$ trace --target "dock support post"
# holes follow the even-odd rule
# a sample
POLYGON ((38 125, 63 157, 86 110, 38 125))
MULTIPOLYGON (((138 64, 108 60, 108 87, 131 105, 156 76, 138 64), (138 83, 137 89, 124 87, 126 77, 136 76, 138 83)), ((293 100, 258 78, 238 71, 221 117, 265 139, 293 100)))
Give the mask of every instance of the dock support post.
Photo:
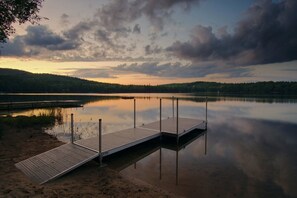
POLYGON ((207 155, 207 132, 205 132, 205 155, 207 155))
POLYGON ((174 108, 174 96, 172 96, 172 109, 173 117, 174 119, 174 113, 175 115, 174 108))
POLYGON ((134 97, 134 128, 136 128, 136 100, 134 97))
POLYGON ((99 156, 100 166, 102 166, 102 119, 99 119, 99 156))
POLYGON ((162 147, 160 147, 159 152, 159 167, 160 165, 159 170, 159 178, 161 181, 162 177, 162 147))
POLYGON ((176 156, 176 185, 180 184, 179 183, 178 181, 179 177, 179 173, 178 175, 179 171, 178 173, 179 165, 179 154, 178 156, 179 149, 177 145, 176 156))
POLYGON ((176 100, 176 128, 177 142, 178 145, 179 141, 179 125, 178 121, 179 115, 178 105, 179 101, 178 103, 178 97, 176 100))
POLYGON ((162 100, 160 97, 160 134, 162 131, 162 100))
POLYGON ((207 125, 208 119, 207 121, 208 117, 208 99, 206 96, 206 113, 205 117, 206 115, 205 122, 205 130, 207 130, 207 125))
POLYGON ((71 142, 73 145, 74 141, 74 124, 73 117, 73 113, 71 113, 71 142))

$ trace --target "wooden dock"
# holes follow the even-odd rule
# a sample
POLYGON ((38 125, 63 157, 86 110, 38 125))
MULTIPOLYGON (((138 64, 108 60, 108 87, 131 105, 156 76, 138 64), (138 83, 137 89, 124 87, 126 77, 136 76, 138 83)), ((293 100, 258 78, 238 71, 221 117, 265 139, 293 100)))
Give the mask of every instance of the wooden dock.
POLYGON ((204 127, 205 121, 201 120, 194 119, 188 118, 178 118, 178 123, 176 118, 171 117, 163 120, 162 119, 161 126, 160 125, 160 121, 158 121, 140 126, 141 128, 156 131, 160 131, 166 135, 168 135, 180 137, 195 129, 200 127, 204 127))
POLYGON ((28 109, 47 108, 62 107, 80 107, 82 106, 81 102, 80 102, 76 100, 56 100, 52 101, 34 101, 16 102, 0 102, 0 110, 9 110, 28 109))
MULTIPOLYGON (((160 133, 156 131, 146 129, 138 128, 132 128, 130 129, 123 130, 113 133, 111 133, 102 135, 102 157, 104 157, 115 153, 142 143, 158 137, 160 137, 160 133)), ((95 151, 99 153, 99 139, 97 136, 96 138, 92 138, 81 140, 76 141, 74 144, 95 151)))
POLYGON ((99 156, 100 164, 102 164, 102 158, 118 152, 132 147, 156 138, 161 138, 163 136, 175 137, 178 145, 179 141, 179 138, 186 134, 187 134, 196 129, 207 130, 207 116, 205 121, 196 119, 178 117, 178 99, 177 102, 177 116, 172 118, 162 119, 161 109, 161 98, 160 101, 160 120, 158 121, 147 124, 137 127, 135 125, 136 116, 135 105, 135 98, 134 101, 134 127, 132 128, 102 135, 102 131, 101 118, 99 121, 99 136, 82 140, 74 141, 73 128, 73 113, 71 116, 71 130, 72 134, 71 143, 66 144, 51 150, 17 163, 16 167, 24 173, 33 181, 42 184, 59 177, 99 156))
POLYGON ((98 157, 98 153, 89 150, 72 144, 66 144, 35 156, 15 164, 15 166, 19 169, 26 175, 34 182, 41 184, 56 178, 67 173, 68 172, 97 157, 98 157))
MULTIPOLYGON (((61 176, 95 158, 100 156, 99 147, 99 137, 92 137, 94 138, 85 139, 66 144, 51 150, 17 163, 15 166, 28 176, 34 182, 42 184, 61 176)), ((159 137, 166 134, 175 134, 176 132, 168 130, 172 128, 172 119, 166 119, 162 121, 162 126, 166 129, 165 134, 161 133, 154 127, 158 125, 158 122, 154 122, 140 127, 123 130, 116 132, 102 135, 102 147, 101 158, 137 145, 159 137)), ((180 126, 180 130, 183 134, 195 129, 194 126, 199 127, 204 121, 185 118, 179 118, 180 126)))

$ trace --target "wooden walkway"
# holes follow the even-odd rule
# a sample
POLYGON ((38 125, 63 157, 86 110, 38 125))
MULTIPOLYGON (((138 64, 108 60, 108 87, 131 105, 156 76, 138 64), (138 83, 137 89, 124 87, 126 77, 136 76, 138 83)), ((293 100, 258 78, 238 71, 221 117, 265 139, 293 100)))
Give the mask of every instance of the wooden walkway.
MULTIPOLYGON (((178 118, 178 133, 177 130, 177 125, 176 118, 171 118, 173 117, 166 119, 162 120, 161 125, 161 129, 162 133, 165 133, 165 135, 171 135, 180 137, 195 129, 200 127, 200 128, 204 127, 205 122, 201 120, 194 119, 188 118, 178 118)), ((151 123, 140 126, 140 128, 142 128, 156 131, 160 131, 160 121, 156 121, 156 122, 151 123)))
MULTIPOLYGON (((102 157, 107 156, 120 151, 136 145, 150 140, 156 138, 160 136, 160 132, 139 128, 133 128, 129 129, 123 130, 113 133, 111 133, 102 135, 102 157)), ((98 137, 96 138, 92 138, 80 140, 75 142, 75 144, 82 146, 85 148, 89 148, 90 150, 94 150, 98 152, 99 152, 99 141, 98 137)))
POLYGON ((72 170, 93 159, 97 157, 98 153, 89 150, 75 145, 70 143, 71 144, 66 144, 51 150, 17 163, 16 166, 19 169, 29 177, 34 182, 42 184, 46 182, 56 178, 72 170))
POLYGON ((101 156, 99 152, 99 137, 95 137, 77 141, 73 143, 66 144, 51 150, 17 163, 16 167, 26 174, 32 181, 42 184, 58 177, 78 167, 95 158, 100 156, 101 158, 153 139, 161 136, 162 135, 169 135, 179 137, 197 128, 203 129, 205 121, 186 118, 178 118, 178 134, 177 135, 176 118, 169 118, 161 121, 161 133, 160 130, 160 121, 159 121, 144 125, 140 127, 123 130, 116 132, 102 135, 101 156))

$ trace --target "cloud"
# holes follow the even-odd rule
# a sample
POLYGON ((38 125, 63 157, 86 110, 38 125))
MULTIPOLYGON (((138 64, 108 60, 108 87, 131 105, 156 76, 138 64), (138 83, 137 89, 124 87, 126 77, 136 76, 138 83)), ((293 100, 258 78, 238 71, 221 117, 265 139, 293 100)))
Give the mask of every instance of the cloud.
POLYGON ((169 18, 172 12, 171 8, 176 7, 174 6, 179 6, 184 10, 189 10, 192 4, 197 4, 202 0, 165 0, 161 1, 157 0, 153 0, 145 1, 146 0, 142 1, 144 5, 143 4, 142 10, 145 16, 147 16, 154 27, 158 30, 163 30, 164 24, 164 19, 169 18))
POLYGON ((95 33, 95 39, 101 43, 104 48, 105 51, 110 50, 112 50, 112 52, 118 52, 123 50, 127 47, 125 45, 121 44, 120 43, 116 37, 114 33, 102 29, 98 29, 95 33))
POLYGON ((205 77, 210 74, 224 74, 229 77, 248 77, 252 76, 251 72, 249 68, 224 68, 213 65, 205 65, 207 66, 200 65, 196 65, 192 64, 184 65, 178 62, 176 63, 171 63, 161 64, 157 62, 147 62, 140 64, 136 63, 128 64, 121 64, 114 68, 114 70, 138 73, 154 76, 165 77, 175 77, 186 78, 205 77))
POLYGON ((107 31, 100 29, 98 30, 97 31, 95 35, 95 38, 103 43, 107 43, 108 45, 112 46, 114 45, 111 39, 110 40, 111 33, 107 31))
POLYGON ((164 19, 169 18, 172 12, 171 8, 175 6, 179 6, 186 10, 190 8, 192 4, 200 2, 202 0, 164 0, 160 1, 156 0, 131 0, 133 1, 123 0, 119 1, 117 0, 113 0, 106 4, 102 8, 98 9, 97 16, 101 24, 105 28, 110 31, 115 28, 122 27, 128 23, 135 21, 141 17, 146 16, 149 20, 154 28, 159 31, 163 30, 164 24, 164 19))
POLYGON ((83 41, 83 35, 90 31, 97 25, 95 20, 90 20, 88 21, 82 21, 78 23, 63 33, 63 35, 67 38, 71 40, 79 41, 83 41))
POLYGON ((226 28, 221 28, 218 32, 218 36, 214 33, 212 28, 199 25, 192 29, 190 41, 184 42, 177 41, 167 48, 167 51, 173 55, 179 58, 190 60, 194 62, 201 61, 215 61, 222 60, 229 65, 242 65, 263 64, 289 61, 297 59, 297 1, 293 0, 284 0, 276 2, 269 0, 260 0, 253 4, 245 13, 245 17, 238 22, 233 34, 226 33, 226 28))
POLYGON ((156 46, 147 45, 144 47, 145 51, 145 55, 157 54, 162 52, 162 49, 160 47, 156 46))
POLYGON ((63 13, 60 18, 60 22, 62 26, 66 26, 70 23, 69 19, 69 15, 68 15, 64 13, 63 13))
POLYGON ((3 49, 1 51, 1 56, 38 56, 36 55, 42 56, 46 55, 52 56, 53 54, 49 55, 51 50, 52 54, 56 51, 60 51, 58 52, 64 51, 77 50, 81 45, 83 41, 80 38, 78 32, 80 31, 74 31, 70 34, 58 34, 49 29, 47 26, 41 25, 35 26, 28 26, 26 30, 26 35, 17 36, 9 41, 3 45, 3 49))
POLYGON ((118 78, 111 73, 116 73, 109 69, 92 69, 86 68, 84 69, 76 69, 76 70, 72 72, 72 75, 77 77, 84 78, 118 78))
POLYGON ((23 36, 24 43, 30 46, 35 46, 48 49, 49 50, 69 50, 76 49, 79 45, 79 43, 75 40, 71 40, 66 38, 51 31, 48 27, 39 25, 41 26, 29 26, 26 31, 27 31, 27 35, 23 36))
MULTIPOLYGON (((62 61, 74 61, 117 60, 122 60, 126 59, 125 61, 147 60, 152 58, 142 57, 141 48, 138 43, 141 36, 136 34, 141 34, 142 30, 138 20, 142 17, 146 17, 156 29, 163 29, 165 18, 173 12, 173 8, 177 7, 186 10, 192 5, 201 0, 167 0, 160 2, 154 0, 150 1, 142 0, 125 0, 119 1, 113 0, 100 7, 93 17, 80 22, 70 27, 69 19, 69 15, 65 13, 61 14, 59 23, 65 28, 63 32, 56 32, 44 25, 34 26, 29 26, 25 35, 19 36, 18 41, 13 41, 13 39, 4 46, 2 55, 34 55, 39 54, 35 58, 62 61)), ((146 50, 147 55, 151 54, 158 53, 161 49, 152 43, 146 50)))
POLYGON ((141 29, 139 24, 135 24, 134 28, 133 29, 133 33, 137 33, 140 34, 141 33, 141 29))
POLYGON ((38 55, 39 53, 39 51, 37 50, 28 48, 25 44, 22 37, 21 36, 17 36, 12 40, 8 40, 8 42, 3 44, 3 48, 1 49, 0 47, 0 55, 3 56, 20 56, 18 57, 29 56, 38 55))

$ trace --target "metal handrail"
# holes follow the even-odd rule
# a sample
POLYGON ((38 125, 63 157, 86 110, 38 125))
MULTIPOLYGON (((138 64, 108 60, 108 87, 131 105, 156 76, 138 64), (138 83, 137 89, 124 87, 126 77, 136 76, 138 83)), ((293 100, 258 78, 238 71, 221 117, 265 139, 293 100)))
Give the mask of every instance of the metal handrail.
POLYGON ((102 164, 102 157, 103 159, 102 152, 102 119, 99 119, 99 153, 100 167, 102 164))
POLYGON ((160 97, 160 134, 162 131, 162 100, 160 97))
POLYGON ((74 124, 73 117, 73 113, 71 113, 71 142, 73 145, 74 141, 74 124))

